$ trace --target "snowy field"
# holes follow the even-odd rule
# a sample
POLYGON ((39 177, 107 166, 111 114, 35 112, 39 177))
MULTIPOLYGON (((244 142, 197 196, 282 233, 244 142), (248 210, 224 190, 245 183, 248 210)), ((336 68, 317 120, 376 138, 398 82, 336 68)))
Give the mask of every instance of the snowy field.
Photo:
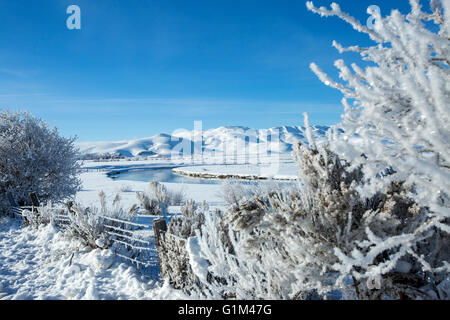
POLYGON ((18 222, 5 218, 0 221, 0 299, 5 300, 18 299, 22 300, 29 299, 37 300, 42 299, 89 299, 169 299, 187 299, 181 292, 173 290, 157 281, 148 278, 141 273, 133 266, 118 259, 111 250, 94 250, 82 245, 80 241, 66 238, 63 233, 51 225, 42 226, 37 229, 30 227, 21 228, 18 222))

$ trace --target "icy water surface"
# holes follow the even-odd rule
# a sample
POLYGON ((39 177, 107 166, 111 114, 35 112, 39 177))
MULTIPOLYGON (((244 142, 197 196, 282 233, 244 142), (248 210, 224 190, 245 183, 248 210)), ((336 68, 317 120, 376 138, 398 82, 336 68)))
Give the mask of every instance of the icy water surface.
POLYGON ((150 182, 154 180, 161 182, 179 183, 194 184, 219 184, 222 182, 219 180, 206 179, 183 176, 172 173, 172 168, 152 168, 150 169, 138 169, 118 171, 113 171, 108 173, 108 177, 112 178, 114 180, 124 180, 139 181, 150 182))
MULTIPOLYGON (((172 168, 163 168, 132 169, 119 170, 115 170, 108 173, 108 177, 114 180, 124 180, 137 181, 150 182, 155 180, 159 182, 177 183, 194 184, 215 184, 213 185, 221 184, 226 180, 222 179, 211 179, 192 177, 176 174, 172 172, 172 168)), ((273 183, 275 181, 267 180, 239 180, 240 183, 245 184, 262 184, 273 183)), ((275 183, 281 185, 290 185, 295 184, 295 182, 281 181, 276 181, 275 183)))

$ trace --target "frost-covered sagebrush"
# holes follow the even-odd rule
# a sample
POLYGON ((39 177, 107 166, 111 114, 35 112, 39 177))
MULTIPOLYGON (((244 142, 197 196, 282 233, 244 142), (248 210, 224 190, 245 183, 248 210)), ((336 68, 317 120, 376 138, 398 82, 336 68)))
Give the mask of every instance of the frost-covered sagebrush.
POLYGON ((208 207, 205 202, 200 208, 194 200, 187 200, 181 209, 182 216, 173 216, 168 227, 168 232, 182 238, 186 239, 192 236, 195 236, 195 230, 200 229, 204 222, 204 212, 208 210, 208 207))
POLYGON ((68 216, 70 223, 65 226, 66 231, 70 236, 79 238, 92 248, 106 248, 112 245, 111 239, 111 228, 116 234, 121 234, 125 230, 129 230, 131 226, 126 224, 127 221, 131 221, 137 212, 137 207, 135 204, 126 211, 120 203, 120 197, 118 194, 113 200, 111 206, 107 206, 106 195, 103 191, 99 191, 100 208, 94 207, 83 207, 77 204, 71 206, 68 212, 68 216), (106 226, 110 226, 108 229, 106 226), (112 218, 112 220, 107 218, 112 218))
MULTIPOLYGON (((202 292, 215 298, 233 296, 243 299, 289 299, 315 296, 324 297, 337 290, 347 298, 371 299, 384 298, 435 298, 442 291, 439 287, 445 285, 446 272, 427 273, 423 270, 421 262, 397 249, 395 244, 427 220, 427 211, 408 196, 409 189, 403 182, 393 183, 368 198, 358 193, 358 188, 364 181, 361 168, 352 169, 349 163, 341 159, 326 146, 316 146, 299 144, 295 147, 294 155, 299 167, 299 177, 301 184, 300 188, 282 189, 260 194, 240 201, 223 212, 205 215, 204 225, 196 233, 199 251, 191 251, 193 261, 205 260, 203 264, 195 263, 193 269, 205 288, 202 292), (341 258, 345 254, 359 258, 362 266, 352 266, 347 270, 343 270, 341 258), (386 246, 374 252, 372 242, 384 238, 386 246), (195 268, 195 264, 208 266, 204 268, 195 268)), ((441 263, 449 258, 449 251, 444 249, 450 245, 450 239, 441 233, 437 233, 426 240, 417 243, 417 250, 426 255, 427 260, 434 263, 441 263)))
POLYGON ((429 287, 436 287, 450 272, 449 258, 450 208, 450 46, 450 2, 445 0, 430 0, 430 12, 424 12, 419 0, 410 0, 411 12, 405 16, 395 9, 388 17, 382 17, 376 12, 369 12, 375 16, 374 29, 367 28, 341 10, 337 4, 332 4, 331 9, 314 7, 312 2, 307 3, 308 9, 323 16, 337 16, 350 24, 355 30, 367 34, 377 45, 365 48, 354 46, 346 48, 334 41, 334 46, 342 53, 348 51, 359 53, 363 60, 370 62, 364 69, 353 63, 350 68, 340 59, 334 65, 339 69, 341 81, 334 81, 312 63, 311 68, 325 84, 343 92, 345 111, 342 123, 335 127, 329 137, 331 148, 343 158, 351 161, 354 166, 362 165, 367 181, 357 190, 368 197, 392 184, 400 183, 405 186, 404 193, 425 209, 426 213, 418 225, 409 220, 403 229, 394 234, 380 234, 368 228, 367 233, 370 239, 350 253, 335 251, 341 261, 335 266, 343 273, 352 272, 355 277, 376 279, 379 283, 384 275, 397 267, 400 260, 409 259, 421 264, 419 270, 428 281, 429 287), (381 254, 386 254, 385 263, 374 266, 373 261, 381 254))
POLYGON ((24 223, 37 227, 37 226, 50 224, 55 221, 55 218, 58 214, 63 215, 65 210, 59 209, 55 209, 50 201, 47 205, 36 208, 32 208, 26 209, 22 211, 22 216, 24 219, 24 223))
POLYGON ((42 202, 50 201, 57 202, 65 198, 73 196, 80 188, 80 181, 77 177, 79 166, 77 162, 78 152, 74 145, 74 139, 61 137, 56 128, 50 130, 46 123, 28 113, 0 111, 0 211, 8 206, 7 193, 10 193, 19 205, 29 204, 29 192, 36 192, 42 202))
POLYGON ((389 166, 395 171, 387 178, 392 181, 403 181, 417 187, 416 199, 430 207, 436 214, 436 221, 449 216, 450 158, 450 1, 430 0, 432 13, 423 12, 418 0, 411 0, 412 11, 405 17, 399 11, 393 10, 390 16, 383 18, 377 12, 373 12, 376 22, 373 30, 364 26, 343 12, 337 4, 333 4, 331 10, 324 8, 315 8, 311 1, 307 3, 309 9, 323 16, 337 16, 351 24, 358 31, 367 34, 377 44, 367 48, 355 46, 345 48, 337 42, 332 43, 341 53, 349 51, 359 53, 363 60, 370 62, 369 66, 362 68, 354 63, 349 68, 342 59, 335 62, 335 66, 339 69, 342 82, 333 81, 314 62, 310 67, 325 84, 341 91, 344 95, 343 103, 345 107, 343 122, 334 128, 331 147, 344 158, 352 161, 354 165, 365 164, 364 169, 369 177, 389 166), (436 24, 435 29, 429 26, 430 22, 436 24))
POLYGON ((171 205, 180 205, 184 199, 184 195, 182 191, 173 191, 169 190, 163 185, 157 181, 152 181, 149 185, 148 191, 144 192, 137 192, 136 195, 140 203, 141 207, 145 210, 146 214, 151 215, 167 215, 167 207, 171 205))

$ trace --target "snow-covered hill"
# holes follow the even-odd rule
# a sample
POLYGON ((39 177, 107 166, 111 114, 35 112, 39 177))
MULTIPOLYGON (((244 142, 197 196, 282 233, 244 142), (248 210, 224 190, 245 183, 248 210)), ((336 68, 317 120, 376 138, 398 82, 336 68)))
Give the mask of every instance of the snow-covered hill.
MULTIPOLYGON (((125 157, 151 156, 154 157, 168 157, 174 154, 190 155, 193 153, 197 155, 200 153, 200 145, 204 154, 249 154, 286 153, 291 151, 293 144, 299 141, 305 141, 305 139, 302 127, 290 126, 276 127, 269 129, 260 129, 256 130, 245 127, 235 126, 228 126, 203 131, 194 135, 194 131, 187 131, 171 135, 167 134, 160 134, 147 138, 109 142, 84 142, 78 143, 81 153, 86 156, 90 156, 94 157, 107 154, 112 155, 119 155, 125 157), (192 141, 203 141, 201 145, 199 142, 194 143, 192 141)), ((323 137, 328 127, 323 126, 319 126, 314 128, 314 135, 318 138, 323 137)))

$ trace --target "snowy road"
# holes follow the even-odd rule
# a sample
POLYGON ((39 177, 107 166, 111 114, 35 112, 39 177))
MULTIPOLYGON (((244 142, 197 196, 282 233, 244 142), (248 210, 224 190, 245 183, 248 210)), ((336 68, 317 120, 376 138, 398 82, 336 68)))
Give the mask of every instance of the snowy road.
POLYGON ((162 299, 169 296, 173 299, 184 298, 181 294, 145 278, 133 266, 119 261, 110 250, 92 250, 82 245, 79 241, 67 239, 64 234, 50 225, 34 229, 30 227, 21 228, 17 222, 9 219, 0 219, 0 299, 162 299))

